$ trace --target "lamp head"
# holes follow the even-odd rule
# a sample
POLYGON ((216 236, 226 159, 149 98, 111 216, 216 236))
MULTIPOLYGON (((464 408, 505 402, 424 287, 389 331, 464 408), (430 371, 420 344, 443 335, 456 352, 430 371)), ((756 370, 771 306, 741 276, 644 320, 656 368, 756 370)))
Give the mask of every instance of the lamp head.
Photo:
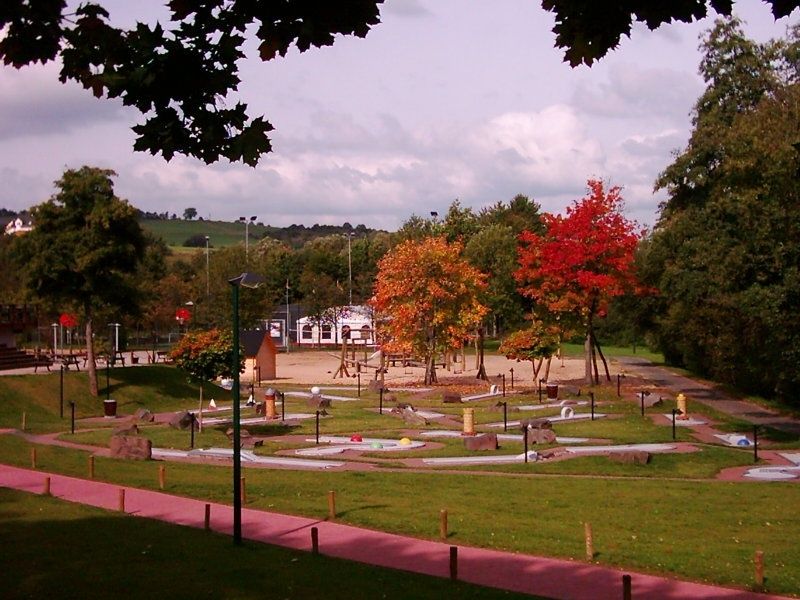
POLYGON ((232 285, 250 288, 256 288, 264 282, 264 278, 257 274, 248 272, 245 272, 238 276, 228 280, 228 283, 232 285))

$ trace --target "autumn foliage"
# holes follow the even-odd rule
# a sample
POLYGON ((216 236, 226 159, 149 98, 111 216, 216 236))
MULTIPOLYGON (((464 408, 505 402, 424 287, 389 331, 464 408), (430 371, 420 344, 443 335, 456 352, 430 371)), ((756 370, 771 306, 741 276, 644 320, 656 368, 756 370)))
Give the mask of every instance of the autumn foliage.
POLYGON ((382 345, 387 351, 409 352, 426 360, 426 382, 435 381, 434 359, 437 353, 461 346, 465 338, 473 332, 488 309, 478 301, 478 294, 485 286, 485 276, 461 257, 462 246, 459 242, 449 243, 442 237, 431 237, 419 241, 409 240, 390 250, 379 263, 374 296, 371 302, 384 337, 387 341, 382 345))
POLYGON ((209 381, 221 376, 232 376, 232 365, 233 349, 231 336, 216 329, 203 332, 189 332, 181 338, 170 354, 177 367, 189 373, 192 378, 199 381, 209 381))
MULTIPOLYGON (((604 314, 609 299, 636 288, 637 280, 634 271, 634 253, 641 235, 635 222, 627 220, 621 213, 623 203, 620 187, 613 187, 606 191, 601 181, 588 180, 588 195, 567 208, 566 215, 543 214, 545 233, 541 235, 526 231, 521 234, 518 250, 519 268, 515 274, 522 294, 534 300, 540 308, 536 314, 546 313, 562 322, 585 328, 590 353, 587 357, 587 377, 591 376, 588 370, 588 361, 597 346, 593 326, 595 317, 604 314)), ((597 379, 597 366, 593 380, 597 379)))
POLYGON ((504 339, 497 351, 507 358, 518 361, 530 361, 533 368, 533 380, 536 381, 544 359, 549 359, 558 351, 559 339, 557 328, 553 326, 548 327, 541 322, 535 321, 528 328, 511 333, 504 339))

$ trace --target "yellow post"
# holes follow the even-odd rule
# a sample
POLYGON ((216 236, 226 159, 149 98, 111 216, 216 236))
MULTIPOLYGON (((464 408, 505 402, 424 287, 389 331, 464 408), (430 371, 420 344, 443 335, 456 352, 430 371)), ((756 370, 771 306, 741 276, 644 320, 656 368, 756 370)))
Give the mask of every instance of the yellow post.
POLYGON ((758 590, 762 590, 764 585, 764 560, 763 562, 764 555, 762 550, 756 550, 754 559, 755 567, 755 583, 758 590))
POLYGON ((25 411, 22 412, 21 431, 25 431, 27 427, 27 415, 25 411))
POLYGON ((35 447, 31 447, 31 468, 36 470, 37 466, 36 460, 37 456, 36 448, 35 447))
POLYGON ((440 538, 444 540, 448 537, 448 514, 446 509, 440 509, 440 538))
POLYGON ((590 523, 586 521, 585 526, 585 546, 586 558, 588 561, 592 561, 594 557, 593 536, 592 527, 590 523))
POLYGON ((678 409, 681 413, 676 417, 679 419, 688 419, 687 402, 687 398, 683 393, 679 393, 676 400, 678 409))
POLYGON ((335 494, 335 491, 328 491, 328 516, 330 520, 334 520, 336 517, 335 494))
POLYGON ((463 434, 466 435, 472 436, 476 434, 475 430, 474 419, 474 408, 463 408, 463 434))
POLYGON ((165 487, 165 465, 159 465, 158 473, 159 487, 163 491, 165 487))

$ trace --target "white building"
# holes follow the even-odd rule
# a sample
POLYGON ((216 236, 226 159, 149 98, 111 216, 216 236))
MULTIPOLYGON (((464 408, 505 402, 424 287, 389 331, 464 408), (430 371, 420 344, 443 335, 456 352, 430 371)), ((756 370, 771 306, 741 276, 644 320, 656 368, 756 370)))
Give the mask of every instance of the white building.
POLYGON ((34 228, 32 222, 30 222, 26 225, 21 218, 17 217, 17 218, 11 221, 6 225, 5 230, 6 235, 17 235, 25 233, 30 231, 34 228))
POLYGON ((374 327, 372 311, 368 306, 346 306, 339 309, 330 309, 325 312, 331 316, 319 322, 316 318, 308 316, 297 319, 297 327, 296 344, 305 346, 318 345, 339 345, 345 336, 353 343, 357 345, 375 345, 374 327))

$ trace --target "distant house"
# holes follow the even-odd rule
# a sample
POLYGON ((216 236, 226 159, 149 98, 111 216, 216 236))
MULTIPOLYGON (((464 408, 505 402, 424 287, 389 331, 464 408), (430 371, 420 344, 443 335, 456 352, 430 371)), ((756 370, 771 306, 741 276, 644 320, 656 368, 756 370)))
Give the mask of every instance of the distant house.
POLYGON ((18 217, 8 222, 5 228, 5 235, 20 235, 28 232, 33 229, 33 224, 30 220, 26 225, 21 218, 18 217))
POLYGON ((276 361, 277 349, 268 331, 262 330, 245 330, 240 332, 240 345, 243 350, 245 361, 245 367, 242 380, 258 384, 262 381, 276 379, 276 361))
POLYGON ((330 309, 326 311, 331 317, 327 319, 318 320, 310 315, 297 320, 297 326, 296 340, 297 344, 305 346, 320 345, 334 345, 339 344, 346 338, 356 345, 375 345, 374 327, 372 311, 368 306, 345 306, 338 310, 330 309))

